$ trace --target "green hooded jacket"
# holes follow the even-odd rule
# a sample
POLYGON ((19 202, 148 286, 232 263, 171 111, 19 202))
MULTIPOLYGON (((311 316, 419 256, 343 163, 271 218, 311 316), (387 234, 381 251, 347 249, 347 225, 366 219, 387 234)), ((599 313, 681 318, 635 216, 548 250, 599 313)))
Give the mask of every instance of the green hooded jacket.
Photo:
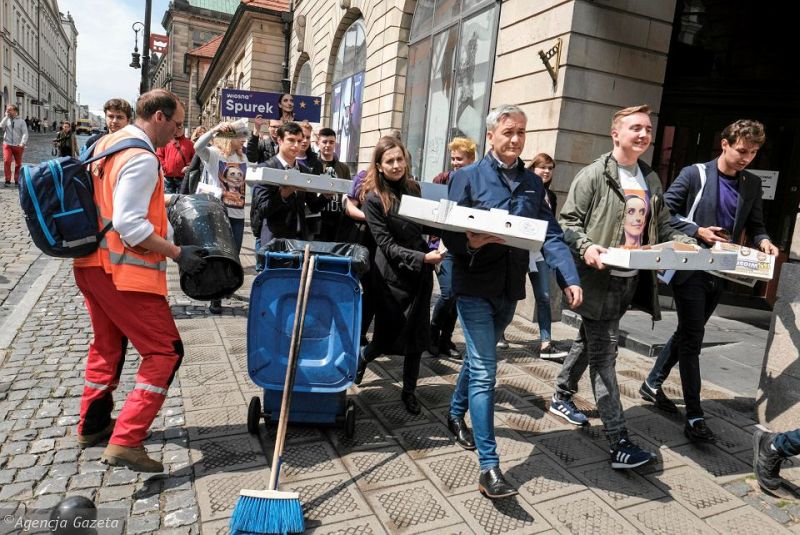
MULTIPOLYGON (((579 172, 573 181, 558 220, 564 231, 564 239, 575 255, 585 299, 577 313, 592 319, 598 319, 611 277, 609 269, 599 270, 586 266, 584 258, 585 252, 592 245, 615 247, 624 242, 625 196, 619 179, 618 164, 611 153, 606 153, 579 172)), ((648 187, 650 199, 650 214, 645 236, 646 243, 651 245, 673 240, 685 243, 696 244, 695 240, 670 226, 670 212, 664 203, 662 186, 657 174, 640 159, 638 163, 648 187)), ((642 271, 634 303, 650 313, 655 321, 661 319, 655 271, 642 271)))

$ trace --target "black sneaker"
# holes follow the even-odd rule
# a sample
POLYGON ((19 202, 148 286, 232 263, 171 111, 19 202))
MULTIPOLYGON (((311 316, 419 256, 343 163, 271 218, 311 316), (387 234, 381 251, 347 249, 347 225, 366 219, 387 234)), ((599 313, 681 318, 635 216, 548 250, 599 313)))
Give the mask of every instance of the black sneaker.
POLYGON ((655 458, 653 454, 643 450, 632 442, 627 438, 621 438, 609 451, 611 459, 611 467, 614 469, 629 469, 641 466, 650 462, 655 458))
POLYGON ((695 420, 693 424, 688 422, 688 420, 684 428, 684 433, 686 437, 693 441, 713 443, 716 442, 716 438, 714 434, 706 424, 704 419, 698 419, 700 420, 695 420))
POLYGON ((639 392, 643 400, 653 403, 658 408, 670 413, 677 413, 678 409, 674 402, 673 402, 663 393, 663 389, 654 390, 644 381, 640 387, 639 392))
POLYGON ((217 315, 222 314, 222 309, 221 300, 212 300, 209 305, 209 313, 217 315))
POLYGON ((785 458, 777 451, 772 446, 776 434, 757 429, 753 436, 753 469, 760 487, 766 492, 773 495, 779 494, 785 482, 780 476, 780 469, 785 458))

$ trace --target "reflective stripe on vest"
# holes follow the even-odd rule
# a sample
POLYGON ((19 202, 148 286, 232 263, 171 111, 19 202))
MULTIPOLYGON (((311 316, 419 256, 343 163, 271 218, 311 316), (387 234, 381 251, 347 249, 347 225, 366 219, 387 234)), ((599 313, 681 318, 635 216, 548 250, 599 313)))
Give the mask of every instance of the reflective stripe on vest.
POLYGON ((128 265, 136 266, 163 271, 167 271, 167 261, 161 261, 157 263, 150 263, 145 260, 133 257, 131 257, 125 253, 121 254, 109 251, 109 258, 112 264, 119 265, 127 264, 128 265))
POLYGON ((138 389, 159 394, 166 396, 168 391, 167 389, 162 388, 147 384, 141 383, 136 383, 133 389, 138 389))

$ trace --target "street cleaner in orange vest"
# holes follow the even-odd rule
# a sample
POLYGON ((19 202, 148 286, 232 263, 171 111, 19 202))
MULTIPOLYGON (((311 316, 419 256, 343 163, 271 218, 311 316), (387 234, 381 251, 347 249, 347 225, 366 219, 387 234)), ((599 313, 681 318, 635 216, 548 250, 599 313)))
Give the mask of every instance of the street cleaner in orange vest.
POLYGON ((183 357, 183 346, 167 301, 166 258, 174 259, 183 271, 193 274, 203 268, 205 250, 195 246, 178 247, 166 239, 171 233, 165 206, 164 179, 154 150, 166 145, 183 125, 184 107, 173 93, 159 89, 141 95, 137 102, 135 123, 100 139, 94 151, 98 153, 125 139, 137 138, 145 141, 153 149, 132 148, 121 151, 92 164, 94 195, 99 214, 98 228, 103 229, 109 221, 113 224, 97 251, 74 261, 74 274, 77 285, 84 297, 95 337, 89 347, 76 441, 82 449, 109 440, 100 462, 143 472, 162 472, 163 464, 148 457, 143 444, 152 423, 161 407, 183 357), (128 396, 116 421, 110 417, 115 403, 112 396, 119 382, 129 340, 142 356, 133 389, 128 396))

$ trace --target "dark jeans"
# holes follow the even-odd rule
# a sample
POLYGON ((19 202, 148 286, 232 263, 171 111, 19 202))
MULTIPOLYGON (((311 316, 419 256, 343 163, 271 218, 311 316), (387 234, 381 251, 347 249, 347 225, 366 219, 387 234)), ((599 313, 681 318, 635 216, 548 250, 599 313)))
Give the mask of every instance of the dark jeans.
POLYGON ((627 433, 624 415, 615 368, 618 351, 619 331, 619 322, 633 299, 639 277, 620 277, 612 276, 600 315, 597 319, 582 317, 581 328, 556 380, 556 392, 559 399, 569 399, 577 391, 578 382, 588 366, 592 385, 599 414, 603 423, 605 433, 610 443, 614 444, 627 433))
POLYGON ((537 272, 529 272, 529 278, 534 292, 537 322, 540 330, 540 338, 541 342, 547 342, 551 340, 551 333, 552 315, 550 305, 550 281, 552 271, 544 260, 536 262, 537 272))
POLYGON ((170 194, 178 193, 183 177, 164 177, 164 189, 165 193, 170 194))
POLYGON ((452 279, 453 261, 452 257, 449 253, 440 264, 439 271, 437 275, 440 288, 440 295, 434 306, 431 322, 431 328, 432 334, 431 345, 446 348, 445 344, 450 342, 457 318, 456 305, 456 300, 455 296, 452 292, 452 279))
MULTIPOLYGON (((421 357, 421 352, 416 352, 405 355, 403 363, 403 384, 402 391, 405 393, 414 393, 419 376, 421 357)), ((375 349, 375 344, 372 342, 365 347, 363 352, 364 360, 368 363, 374 360, 382 354, 379 350, 375 349)))
POLYGON ((237 219, 229 218, 229 219, 233 233, 234 240, 234 244, 236 248, 236 254, 238 258, 240 252, 243 240, 244 226, 244 219, 237 219))
POLYGON ((787 457, 800 455, 800 429, 796 429, 794 430, 783 433, 779 433, 773 442, 774 445, 778 452, 787 457))
POLYGON ((699 359, 707 321, 713 313, 720 299, 722 288, 722 279, 698 270, 680 285, 672 285, 678 320, 678 327, 662 349, 647 379, 648 386, 659 389, 675 364, 679 362, 679 366, 687 419, 704 417, 700 402, 701 379, 699 359))

